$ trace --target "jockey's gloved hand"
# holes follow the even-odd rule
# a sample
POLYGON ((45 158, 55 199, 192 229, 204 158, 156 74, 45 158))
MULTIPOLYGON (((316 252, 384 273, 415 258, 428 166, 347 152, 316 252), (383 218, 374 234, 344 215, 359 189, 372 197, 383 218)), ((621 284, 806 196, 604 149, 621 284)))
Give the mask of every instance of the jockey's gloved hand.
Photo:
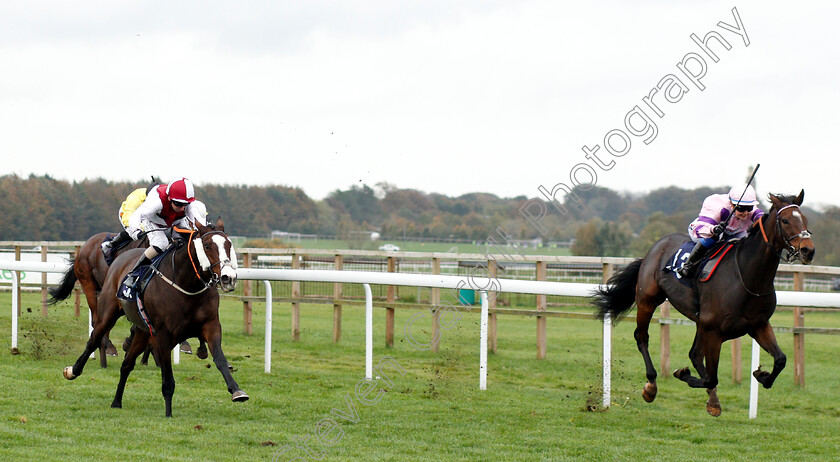
POLYGON ((726 228, 726 224, 724 223, 718 223, 713 229, 713 234, 716 236, 720 236, 724 232, 726 228))

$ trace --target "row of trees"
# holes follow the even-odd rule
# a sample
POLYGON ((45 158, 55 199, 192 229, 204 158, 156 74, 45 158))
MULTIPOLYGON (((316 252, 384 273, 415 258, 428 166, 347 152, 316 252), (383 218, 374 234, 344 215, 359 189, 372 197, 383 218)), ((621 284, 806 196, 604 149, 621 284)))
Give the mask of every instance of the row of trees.
MULTIPOLYGON (((378 231, 384 238, 417 237, 457 238, 484 241, 501 226, 508 235, 522 239, 542 238, 544 244, 553 241, 574 241, 572 252, 577 255, 642 256, 657 239, 668 233, 683 232, 696 215, 704 198, 726 188, 700 188, 688 190, 675 187, 662 188, 645 194, 620 193, 601 187, 575 191, 564 200, 565 215, 550 208, 542 223, 551 232, 543 237, 518 211, 529 199, 525 197, 502 198, 486 193, 474 193, 455 197, 400 188, 382 182, 374 186, 362 185, 334 191, 323 201, 311 200, 302 189, 281 186, 217 185, 212 184, 196 185, 196 196, 206 203, 211 217, 222 216, 231 234, 252 237, 266 237, 274 230, 351 238, 358 231, 378 231)), ((147 186, 148 182, 112 182, 101 179, 69 182, 45 176, 20 177, 8 174, 0 179, 0 240, 82 240, 102 230, 119 231, 117 212, 122 201, 134 188, 147 186)), ((805 207, 816 242, 818 264, 840 265, 840 208, 833 207, 821 212, 805 207)))

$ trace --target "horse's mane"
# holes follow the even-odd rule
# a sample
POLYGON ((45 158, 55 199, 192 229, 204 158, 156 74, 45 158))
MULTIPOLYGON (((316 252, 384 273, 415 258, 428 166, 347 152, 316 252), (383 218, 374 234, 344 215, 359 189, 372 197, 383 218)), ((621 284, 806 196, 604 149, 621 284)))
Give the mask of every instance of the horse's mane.
POLYGON ((795 201, 797 196, 793 195, 769 194, 771 195, 768 196, 772 196, 787 204, 791 204, 795 201))
MULTIPOLYGON (((793 195, 773 194, 769 194, 768 197, 772 196, 776 198, 782 202, 786 204, 793 204, 797 196, 793 195)), ((748 237, 756 233, 760 232, 758 221, 749 227, 748 233, 748 237)), ((760 219, 765 226, 767 226, 766 221, 770 214, 775 208, 775 206, 771 206, 771 208, 765 213, 764 213, 760 219)))

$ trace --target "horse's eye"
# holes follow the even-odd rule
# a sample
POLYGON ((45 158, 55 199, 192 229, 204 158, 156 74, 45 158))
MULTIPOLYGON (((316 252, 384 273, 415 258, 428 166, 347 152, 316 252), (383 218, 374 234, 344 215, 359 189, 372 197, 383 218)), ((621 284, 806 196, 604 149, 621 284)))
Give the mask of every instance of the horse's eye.
POLYGON ((204 245, 205 250, 210 250, 210 246, 208 245, 204 245))
POLYGON ((789 221, 786 219, 782 219, 782 223, 785 224, 789 224, 789 221))

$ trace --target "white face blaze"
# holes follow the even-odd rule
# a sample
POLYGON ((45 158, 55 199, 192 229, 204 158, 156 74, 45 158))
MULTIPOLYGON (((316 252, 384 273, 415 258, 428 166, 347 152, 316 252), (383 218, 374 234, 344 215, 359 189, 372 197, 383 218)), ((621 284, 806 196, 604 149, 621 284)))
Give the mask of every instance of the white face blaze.
POLYGON ((218 256, 218 260, 215 263, 211 262, 204 248, 204 244, 201 238, 197 238, 193 241, 196 254, 199 263, 203 271, 210 270, 213 265, 219 265, 220 273, 222 284, 222 290, 229 291, 233 290, 235 286, 237 277, 236 270, 237 266, 236 255, 231 245, 230 256, 225 248, 225 244, 229 241, 224 237, 219 235, 213 235, 211 238, 212 245, 215 245, 218 256))
POLYGON ((209 269, 211 265, 209 259, 204 250, 203 244, 201 238, 194 238, 194 247, 196 251, 197 258, 202 269, 205 271, 209 269))
POLYGON ((232 245, 231 248, 231 255, 228 254, 225 248, 225 243, 228 242, 226 238, 218 235, 214 235, 211 240, 217 245, 219 257, 222 263, 221 272, 221 276, 227 276, 234 280, 236 279, 236 260, 232 245))

